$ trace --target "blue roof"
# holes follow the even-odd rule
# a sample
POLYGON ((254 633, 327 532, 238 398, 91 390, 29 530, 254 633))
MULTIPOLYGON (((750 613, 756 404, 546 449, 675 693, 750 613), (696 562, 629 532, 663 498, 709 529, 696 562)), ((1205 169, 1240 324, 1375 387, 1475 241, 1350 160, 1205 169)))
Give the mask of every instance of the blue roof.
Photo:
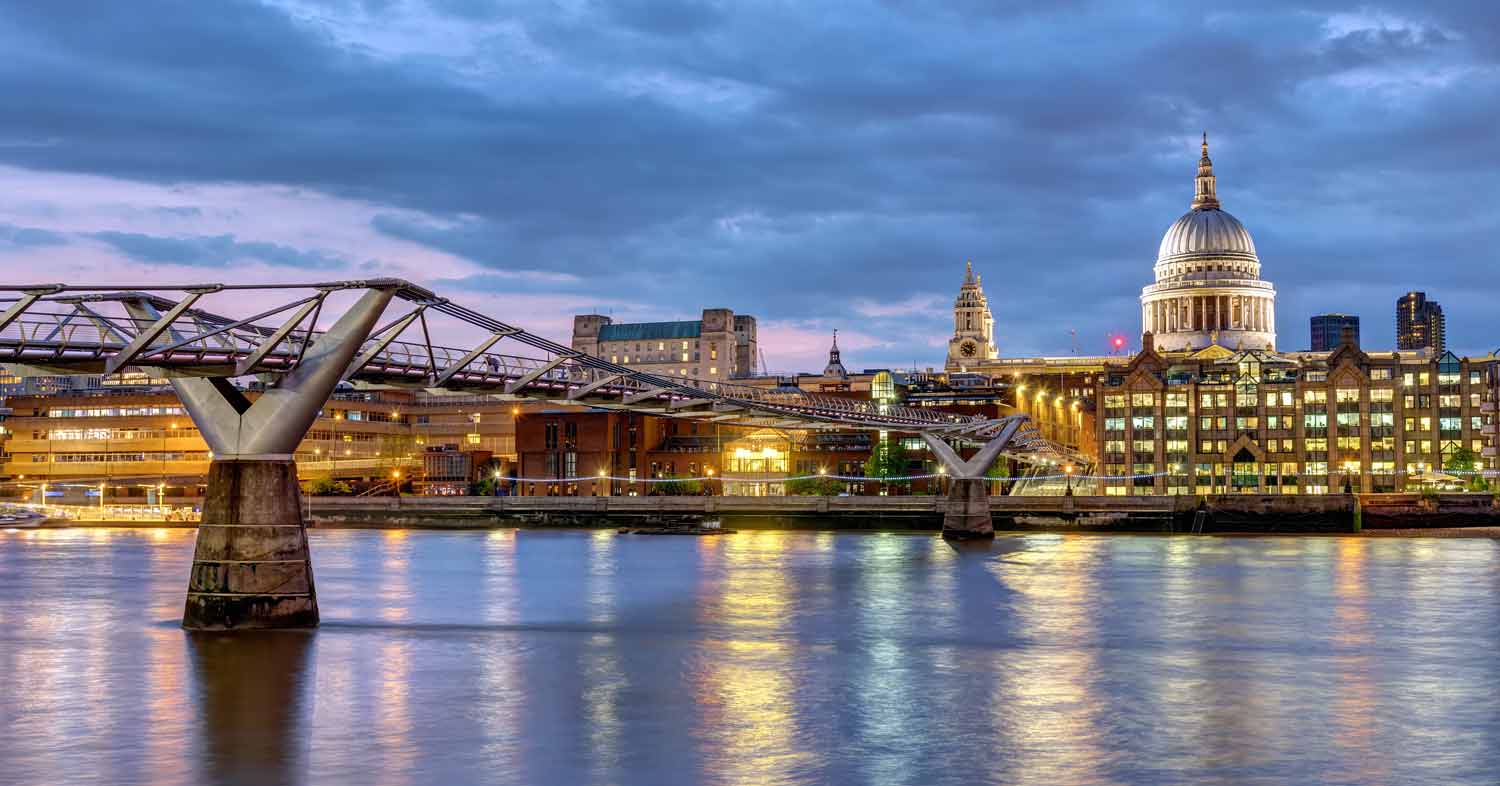
POLYGON ((631 341, 698 338, 701 333, 701 320, 688 321, 660 322, 623 324, 610 324, 600 327, 599 341, 631 341))

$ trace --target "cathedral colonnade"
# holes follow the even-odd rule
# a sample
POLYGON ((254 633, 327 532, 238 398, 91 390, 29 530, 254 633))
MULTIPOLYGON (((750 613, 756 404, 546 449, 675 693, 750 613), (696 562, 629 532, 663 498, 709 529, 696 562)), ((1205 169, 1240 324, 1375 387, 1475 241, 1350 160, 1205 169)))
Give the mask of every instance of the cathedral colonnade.
POLYGON ((1146 330, 1157 335, 1165 333, 1223 331, 1240 330, 1262 332, 1273 332, 1275 323, 1274 297, 1260 295, 1233 294, 1170 295, 1143 303, 1143 324, 1146 330))

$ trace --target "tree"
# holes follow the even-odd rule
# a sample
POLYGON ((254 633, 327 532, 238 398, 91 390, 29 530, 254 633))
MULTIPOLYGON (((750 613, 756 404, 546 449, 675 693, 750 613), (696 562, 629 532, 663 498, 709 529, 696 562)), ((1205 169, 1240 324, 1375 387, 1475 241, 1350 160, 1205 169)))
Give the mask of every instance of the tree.
POLYGON ((678 496, 697 495, 701 493, 701 483, 695 479, 677 476, 669 476, 661 481, 654 484, 654 492, 659 495, 678 496))
POLYGON ((843 483, 837 479, 825 476, 804 477, 789 479, 785 484, 785 491, 787 495, 813 496, 836 496, 843 491, 843 483))
POLYGON ((883 484, 906 475, 909 462, 909 455, 901 441, 896 439, 886 438, 876 442, 872 449, 870 458, 866 465, 866 475, 881 480, 883 484))
POLYGON ((1462 475, 1470 491, 1484 491, 1488 489, 1488 485, 1480 473, 1476 471, 1478 463, 1478 456, 1475 451, 1468 447, 1458 447, 1444 459, 1444 470, 1462 475))
POLYGON ((316 496, 347 495, 353 493, 350 484, 340 481, 335 481, 330 477, 325 476, 314 480, 309 486, 309 494, 316 496))
POLYGON ((1009 460, 1003 456, 997 458, 985 473, 985 477, 993 481, 1001 481, 1011 477, 1009 460))

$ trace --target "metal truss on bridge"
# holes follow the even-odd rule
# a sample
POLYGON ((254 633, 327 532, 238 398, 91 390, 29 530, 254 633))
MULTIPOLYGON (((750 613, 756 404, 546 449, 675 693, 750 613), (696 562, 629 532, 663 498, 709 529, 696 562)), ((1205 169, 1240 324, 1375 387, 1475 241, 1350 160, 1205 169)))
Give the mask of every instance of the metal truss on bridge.
MULTIPOLYGON (((304 284, 215 284, 139 287, 56 284, 0 287, 9 297, 0 298, 0 360, 49 373, 113 373, 129 367, 151 369, 171 379, 190 410, 208 414, 228 407, 246 418, 251 405, 226 379, 257 374, 273 377, 267 392, 292 387, 291 398, 312 399, 313 415, 338 381, 355 380, 373 385, 489 394, 758 427, 896 431, 977 443, 1001 442, 1006 454, 1031 461, 1072 459, 1074 454, 1044 439, 1026 415, 991 419, 734 382, 707 381, 642 372, 577 351, 401 280, 378 279, 304 284), (461 332, 483 336, 472 347, 448 347, 432 342, 434 320, 462 323, 461 332), (216 312, 250 296, 263 300, 269 297, 286 301, 241 318, 216 312), (329 298, 339 292, 361 296, 334 321, 329 298), (294 379, 317 376, 316 384, 294 385, 294 379), (394 316, 380 323, 392 303, 400 303, 394 316), (210 382, 221 401, 203 385, 210 382)), ((213 443, 211 429, 203 429, 211 447, 232 454, 248 452, 213 443)))

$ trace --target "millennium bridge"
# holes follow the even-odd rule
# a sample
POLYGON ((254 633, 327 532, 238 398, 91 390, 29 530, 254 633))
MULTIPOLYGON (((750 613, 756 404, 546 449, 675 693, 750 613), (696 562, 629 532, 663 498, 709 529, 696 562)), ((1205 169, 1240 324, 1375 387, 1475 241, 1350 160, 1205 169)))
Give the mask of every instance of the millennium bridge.
POLYGON ((953 479, 944 517, 945 538, 993 536, 984 475, 1001 454, 1031 463, 1072 459, 1072 453, 1044 439, 1025 414, 987 419, 783 389, 644 373, 578 351, 466 307, 402 279, 376 279, 302 284, 206 284, 148 287, 47 284, 0 286, 0 361, 18 365, 22 373, 109 374, 133 367, 167 378, 212 452, 183 621, 192 630, 315 626, 318 610, 293 453, 338 384, 352 379, 367 385, 481 393, 756 427, 888 431, 919 434, 953 479), (483 336, 471 346, 456 348, 433 343, 433 333, 483 336), (269 381, 253 400, 230 380, 250 374, 269 381), (245 303, 273 304, 243 318, 217 313, 246 311, 245 303), (956 446, 980 445, 973 457, 962 459, 956 446))

